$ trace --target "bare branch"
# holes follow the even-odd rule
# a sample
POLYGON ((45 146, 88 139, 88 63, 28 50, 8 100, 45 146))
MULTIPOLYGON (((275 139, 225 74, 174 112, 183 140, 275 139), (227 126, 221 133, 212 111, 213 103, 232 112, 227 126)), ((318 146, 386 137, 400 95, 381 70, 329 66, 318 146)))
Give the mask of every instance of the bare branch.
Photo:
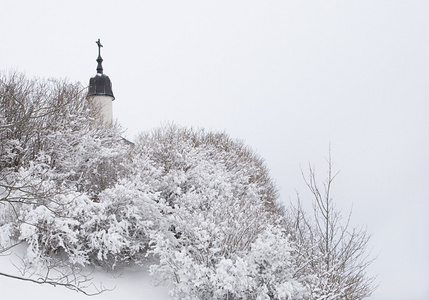
MULTIPOLYGON (((2 276, 14 279, 30 282, 38 284, 45 284, 55 286, 61 286, 66 288, 72 290, 82 293, 88 296, 93 296, 98 295, 106 291, 110 291, 114 289, 107 289, 104 287, 102 285, 100 289, 93 284, 88 285, 83 288, 81 287, 83 283, 87 282, 91 280, 91 278, 86 278, 79 280, 75 279, 76 283, 71 282, 67 281, 66 282, 62 282, 56 279, 54 280, 49 279, 47 272, 47 276, 42 278, 36 279, 25 277, 17 276, 5 273, 0 272, 0 276, 2 276), (91 285, 96 291, 92 293, 85 290, 91 285)), ((64 277, 60 279, 67 279, 64 277)))

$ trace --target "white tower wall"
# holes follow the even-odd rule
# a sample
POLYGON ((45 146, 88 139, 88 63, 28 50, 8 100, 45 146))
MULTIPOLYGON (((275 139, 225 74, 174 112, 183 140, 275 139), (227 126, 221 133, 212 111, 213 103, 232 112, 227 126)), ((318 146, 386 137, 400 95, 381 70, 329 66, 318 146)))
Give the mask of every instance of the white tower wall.
POLYGON ((106 125, 112 125, 113 123, 112 100, 113 102, 114 98, 110 96, 102 95, 94 95, 88 97, 91 102, 99 111, 98 119, 96 120, 97 124, 98 122, 102 123, 106 125))

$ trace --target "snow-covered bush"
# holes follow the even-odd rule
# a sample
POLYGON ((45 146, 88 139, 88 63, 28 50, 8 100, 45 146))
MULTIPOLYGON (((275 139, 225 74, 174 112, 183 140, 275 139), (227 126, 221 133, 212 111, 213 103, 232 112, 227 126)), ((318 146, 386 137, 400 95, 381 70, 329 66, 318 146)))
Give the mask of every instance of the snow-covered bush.
POLYGON ((163 215, 169 230, 154 232, 152 253, 159 257, 159 263, 152 266, 151 270, 160 281, 166 280, 174 283, 172 294, 174 299, 296 299, 303 295, 303 287, 293 278, 294 268, 290 255, 291 249, 286 236, 279 228, 282 223, 282 210, 275 201, 277 196, 275 187, 261 158, 239 141, 232 139, 224 133, 216 133, 184 128, 173 125, 168 125, 143 135, 136 141, 134 152, 135 159, 144 158, 158 171, 153 174, 152 184, 166 204, 163 215))
POLYGON ((50 164, 55 164, 57 155, 61 156, 63 150, 55 141, 61 140, 61 143, 69 142, 72 146, 78 139, 78 132, 84 132, 91 126, 97 112, 92 109, 82 93, 83 87, 79 84, 72 84, 62 80, 54 80, 28 79, 24 74, 14 73, 8 74, 0 73, 0 138, 1 144, 0 159, 2 172, 5 168, 18 168, 24 166, 37 157, 42 150, 52 158, 50 164), (74 141, 65 138, 55 139, 55 136, 66 135, 74 132, 74 141))
POLYGON ((137 252, 148 246, 146 230, 152 225, 155 209, 150 207, 153 196, 142 188, 142 183, 134 183, 129 175, 133 169, 129 145, 122 140, 119 126, 105 127, 93 123, 97 112, 85 98, 84 88, 79 84, 70 84, 65 81, 51 80, 31 80, 20 74, 13 73, 9 75, 0 74, 0 224, 3 237, 8 234, 9 245, 2 245, 0 252, 15 242, 25 241, 29 246, 26 259, 34 265, 46 263, 55 255, 65 255, 64 260, 74 264, 99 263, 113 268, 117 263, 136 259, 137 252))
POLYGON ((54 256, 63 255, 65 260, 72 264, 86 265, 91 264, 99 265, 111 269, 125 263, 138 263, 143 260, 148 249, 151 232, 160 226, 160 213, 153 195, 138 189, 131 182, 124 182, 102 192, 99 196, 99 201, 95 202, 86 195, 78 192, 56 195, 49 206, 31 205, 24 205, 21 211, 22 221, 19 228, 20 234, 19 239, 27 242, 29 246, 27 252, 27 261, 32 264, 43 265, 54 256))
POLYGON ((223 168, 226 173, 233 174, 238 179, 234 182, 236 186, 234 192, 238 195, 245 191, 248 185, 253 185, 259 199, 264 205, 266 210, 271 212, 275 217, 283 213, 283 208, 276 202, 278 195, 276 187, 262 158, 241 141, 230 137, 226 133, 206 131, 202 129, 197 129, 182 127, 172 124, 167 124, 152 131, 143 133, 137 138, 136 144, 133 155, 137 157, 144 156, 150 160, 153 166, 161 172, 162 180, 158 188, 161 192, 161 196, 165 198, 172 206, 177 195, 200 186, 197 181, 201 181, 199 173, 203 173, 206 166, 211 165, 210 169, 217 168, 223 168))
MULTIPOLYGON (((295 267, 292 255, 293 251, 284 232, 278 227, 268 226, 264 231, 260 233, 247 251, 238 251, 227 256, 220 254, 218 249, 206 246, 204 250, 196 245, 182 246, 172 235, 168 238, 159 236, 154 251, 160 258, 160 264, 152 266, 152 272, 175 285, 171 293, 173 299, 303 299, 307 296, 307 292, 303 285, 294 278, 295 267)), ((193 244, 204 244, 204 240, 208 240, 207 236, 203 239, 198 240, 193 244)))
POLYGON ((90 258, 91 262, 110 268, 126 263, 140 263, 144 260, 149 248, 152 232, 157 231, 162 229, 160 209, 156 194, 141 189, 131 182, 123 182, 112 188, 104 190, 99 197, 99 202, 95 204, 101 213, 86 221, 82 226, 82 230, 85 232, 82 243, 90 250, 90 258))

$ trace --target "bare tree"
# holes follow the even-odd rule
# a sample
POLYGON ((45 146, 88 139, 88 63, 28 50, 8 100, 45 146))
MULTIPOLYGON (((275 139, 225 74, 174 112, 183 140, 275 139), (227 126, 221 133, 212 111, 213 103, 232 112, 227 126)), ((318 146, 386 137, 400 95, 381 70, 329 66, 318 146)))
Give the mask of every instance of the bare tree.
POLYGON ((298 271, 296 275, 304 280, 310 289, 310 299, 349 300, 357 300, 370 296, 377 286, 375 276, 371 276, 367 272, 369 266, 374 260, 367 248, 371 236, 364 227, 351 227, 350 222, 352 211, 344 221, 341 211, 337 209, 332 194, 332 188, 334 180, 339 172, 334 171, 330 153, 329 152, 327 178, 321 185, 317 180, 315 168, 310 165, 307 176, 302 170, 303 178, 313 197, 312 205, 313 209, 311 214, 306 214, 298 194, 298 205, 289 210, 288 224, 291 235, 297 246, 297 253, 298 271))

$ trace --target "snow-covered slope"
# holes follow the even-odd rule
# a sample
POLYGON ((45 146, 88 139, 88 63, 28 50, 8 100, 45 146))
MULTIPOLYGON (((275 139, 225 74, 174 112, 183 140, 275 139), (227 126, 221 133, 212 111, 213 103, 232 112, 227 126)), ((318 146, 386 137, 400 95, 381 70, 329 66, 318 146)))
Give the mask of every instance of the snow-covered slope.
MULTIPOLYGON (((146 299, 151 300, 164 300, 169 299, 168 294, 168 287, 164 286, 155 287, 151 282, 150 276, 144 268, 134 267, 115 273, 108 273, 101 271, 96 271, 91 275, 95 278, 93 282, 97 285, 101 283, 107 288, 115 288, 111 291, 107 291, 99 295, 89 297, 83 294, 61 287, 56 287, 48 285, 41 285, 0 276, 0 299, 17 300, 25 299, 40 300, 66 300, 70 299, 77 300, 83 299, 112 300, 138 300, 146 299)), ((19 263, 19 259, 15 253, 10 255, 0 257, 0 272, 16 275, 20 274, 13 264, 19 263)))

